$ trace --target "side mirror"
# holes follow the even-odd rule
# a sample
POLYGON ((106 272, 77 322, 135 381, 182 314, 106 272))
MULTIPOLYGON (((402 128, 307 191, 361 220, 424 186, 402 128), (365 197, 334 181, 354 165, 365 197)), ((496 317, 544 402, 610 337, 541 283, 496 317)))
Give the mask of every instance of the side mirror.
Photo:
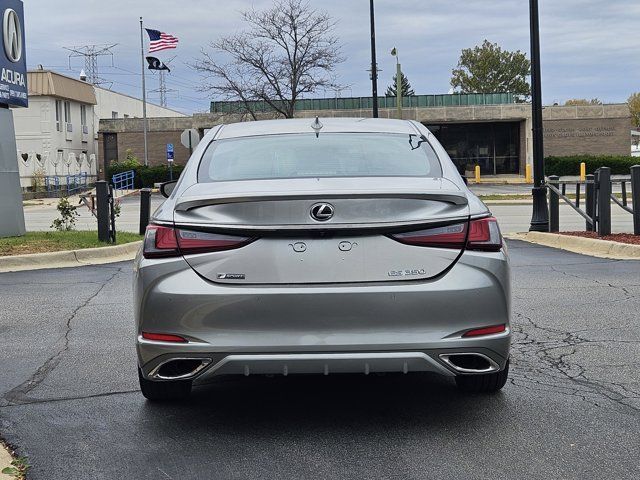
POLYGON ((172 180, 174 181, 170 181, 161 183, 159 189, 160 189, 160 193, 166 198, 170 196, 174 189, 177 183, 177 180, 172 180))

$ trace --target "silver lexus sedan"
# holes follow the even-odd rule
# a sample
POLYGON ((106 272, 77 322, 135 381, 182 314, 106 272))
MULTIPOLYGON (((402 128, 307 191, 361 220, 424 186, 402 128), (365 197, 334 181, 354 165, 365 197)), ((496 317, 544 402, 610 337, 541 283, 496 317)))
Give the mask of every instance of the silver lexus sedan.
POLYGON ((144 396, 153 401, 186 397, 194 385, 221 375, 276 375, 398 372, 432 372, 453 378, 460 389, 473 392, 494 392, 504 387, 509 370, 510 322, 510 287, 508 255, 495 217, 468 188, 442 146, 424 126, 414 121, 321 118, 248 122, 215 127, 198 145, 177 184, 164 184, 162 191, 168 198, 154 214, 135 264, 134 296, 140 386, 144 396))

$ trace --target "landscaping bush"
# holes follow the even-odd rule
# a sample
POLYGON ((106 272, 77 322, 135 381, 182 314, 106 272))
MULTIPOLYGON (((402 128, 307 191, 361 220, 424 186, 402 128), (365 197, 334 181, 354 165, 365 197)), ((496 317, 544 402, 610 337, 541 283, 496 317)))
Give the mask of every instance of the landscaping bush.
MULTIPOLYGON (((150 188, 155 185, 153 184, 165 182, 170 180, 170 172, 168 166, 164 165, 159 166, 147 167, 140 167, 136 172, 136 177, 144 188, 150 188)), ((185 167, 181 165, 173 165, 173 179, 177 180, 185 167)))
POLYGON ((603 155, 599 156, 579 155, 574 156, 556 157, 549 157, 545 158, 545 175, 572 176, 580 175, 580 163, 585 161, 587 174, 592 174, 599 168, 603 166, 611 167, 611 174, 629 175, 631 166, 640 164, 640 158, 628 156, 607 156, 603 155))
MULTIPOLYGON (((135 170, 134 185, 135 188, 152 188, 155 183, 162 183, 170 180, 170 173, 167 165, 151 166, 137 165, 125 162, 113 162, 109 167, 107 173, 107 178, 110 183, 112 176, 116 174, 132 170, 135 170)), ((184 169, 183 165, 173 165, 173 179, 177 180, 184 169)))

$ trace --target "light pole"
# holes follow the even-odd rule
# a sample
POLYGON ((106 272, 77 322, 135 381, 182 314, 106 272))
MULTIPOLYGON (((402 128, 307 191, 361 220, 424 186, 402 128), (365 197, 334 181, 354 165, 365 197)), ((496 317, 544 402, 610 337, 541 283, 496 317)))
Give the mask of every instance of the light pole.
POLYGON ((397 114, 397 118, 402 120, 402 77, 401 66, 399 62, 399 56, 396 48, 394 47, 391 52, 392 56, 396 57, 397 68, 396 71, 396 92, 397 114))
POLYGON ((370 0, 370 22, 371 44, 371 70, 373 107, 373 118, 378 118, 379 114, 378 109, 377 76, 378 76, 376 57, 375 34, 374 0, 370 0))
POLYGON ((543 130, 541 83, 540 58, 539 25, 538 0, 529 0, 530 10, 531 71, 532 93, 533 162, 534 178, 534 185, 532 190, 533 200, 533 207, 530 231, 536 231, 549 232, 549 216, 546 193, 545 182, 543 130))

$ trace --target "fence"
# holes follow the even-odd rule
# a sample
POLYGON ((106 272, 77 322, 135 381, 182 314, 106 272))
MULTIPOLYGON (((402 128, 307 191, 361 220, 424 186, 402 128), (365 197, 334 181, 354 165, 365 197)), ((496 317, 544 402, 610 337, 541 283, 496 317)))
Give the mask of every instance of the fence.
POLYGON ((63 176, 55 175, 44 177, 44 183, 46 191, 49 195, 57 196, 64 195, 72 195, 81 191, 88 190, 91 186, 96 175, 90 175, 85 172, 81 173, 63 176), (64 178, 64 183, 60 181, 64 178))
POLYGON ((125 172, 120 173, 112 175, 112 183, 116 194, 118 190, 133 190, 134 188, 135 170, 130 170, 125 172))
POLYGON ((73 175, 66 175, 67 187, 67 194, 71 195, 78 191, 84 190, 88 188, 87 179, 87 174, 88 173, 84 172, 79 174, 73 175))
POLYGON ((585 219, 586 231, 596 231, 600 237, 611 234, 611 201, 632 215, 634 234, 640 236, 640 165, 631 167, 631 176, 611 180, 611 172, 609 167, 602 167, 596 171, 594 175, 587 175, 585 181, 562 180, 557 176, 550 176, 546 185, 549 192, 549 232, 559 232, 559 200, 561 199, 585 219), (567 195, 567 185, 575 185, 575 201, 571 200, 567 195), (621 199, 614 195, 612 185, 620 184, 621 199), (584 210, 580 208, 583 185, 584 187, 584 210), (629 198, 627 184, 631 187, 631 207, 629 203, 629 198))

